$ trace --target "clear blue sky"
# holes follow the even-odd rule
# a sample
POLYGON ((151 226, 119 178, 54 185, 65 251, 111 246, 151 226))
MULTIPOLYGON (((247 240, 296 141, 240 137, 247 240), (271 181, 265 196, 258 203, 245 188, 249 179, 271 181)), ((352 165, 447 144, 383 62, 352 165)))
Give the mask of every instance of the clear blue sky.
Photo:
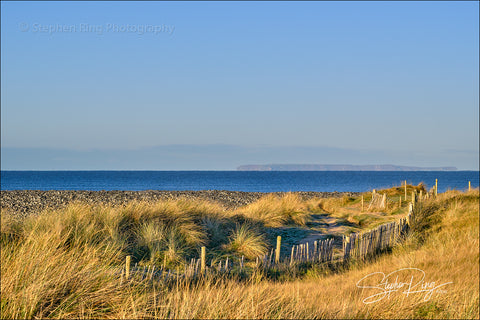
POLYGON ((2 169, 66 169, 233 169, 240 164, 269 162, 375 164, 389 163, 401 165, 446 166, 478 170, 479 134, 479 2, 472 2, 114 2, 1 2, 1 123, 2 169), (57 155, 54 162, 37 155, 48 151, 80 153, 86 162, 61 162, 62 155, 57 155), (97 153, 109 153, 113 158, 128 154, 132 159, 118 166, 111 165, 97 153), (130 156, 137 152, 146 158, 152 148, 158 160, 147 164, 130 156), (297 148, 315 150, 303 156, 297 148), (241 156, 233 156, 232 147, 241 156))

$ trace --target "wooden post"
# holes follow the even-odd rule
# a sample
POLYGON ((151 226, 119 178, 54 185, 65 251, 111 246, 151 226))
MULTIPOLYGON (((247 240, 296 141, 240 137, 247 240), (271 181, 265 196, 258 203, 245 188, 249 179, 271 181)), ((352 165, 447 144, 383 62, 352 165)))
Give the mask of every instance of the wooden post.
POLYGON ((132 257, 128 255, 127 257, 126 255, 126 261, 125 278, 127 279, 129 278, 130 270, 131 258, 132 257))
POLYGON ((329 240, 328 239, 327 245, 328 243, 328 261, 331 261, 333 258, 333 238, 329 240))
POLYGON ((281 241, 281 236, 277 236, 277 240, 275 256, 275 263, 279 263, 280 257, 281 241))
POLYGON ((361 201, 361 212, 365 211, 364 210, 364 197, 362 194, 361 201))
POLYGON ((435 196, 437 196, 438 192, 438 179, 435 179, 435 196))
POLYGON ((423 191, 421 190, 420 189, 419 200, 420 201, 424 200, 422 199, 423 195, 423 191))
POLYGON ((292 246, 291 254, 290 265, 292 265, 294 260, 294 250, 295 246, 292 246))
POLYGON ((207 247, 203 246, 201 248, 201 266, 200 270, 203 275, 206 269, 206 248, 207 247))
POLYGON ((468 190, 470 193, 471 189, 471 181, 469 181, 468 184, 468 190))
POLYGON ((402 199, 400 195, 399 200, 399 208, 401 208, 402 204, 402 199))
POLYGON ((405 179, 404 184, 405 182, 404 186, 405 196, 405 201, 407 201, 407 182, 405 179))
POLYGON ((319 242, 319 246, 317 255, 319 262, 323 262, 323 253, 324 241, 320 240, 319 242))
POLYGON ((344 258, 344 262, 348 261, 349 257, 350 250, 349 246, 350 238, 349 236, 344 236, 343 240, 344 258))
POLYGON ((384 193, 382 197, 382 202, 381 207, 386 208, 386 193, 384 193))

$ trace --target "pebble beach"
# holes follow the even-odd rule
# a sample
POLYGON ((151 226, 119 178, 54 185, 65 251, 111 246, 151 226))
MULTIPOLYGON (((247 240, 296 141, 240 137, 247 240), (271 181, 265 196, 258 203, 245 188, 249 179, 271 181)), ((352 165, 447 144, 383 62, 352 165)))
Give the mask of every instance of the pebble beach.
MULTIPOLYGON (((217 190, 187 191, 167 191, 157 190, 135 191, 89 191, 51 190, 47 191, 33 190, 2 190, 0 198, 1 209, 12 211, 19 215, 25 216, 31 214, 37 214, 48 208, 55 209, 59 209, 64 207, 73 202, 81 202, 89 204, 96 204, 125 205, 132 201, 145 201, 151 203, 162 200, 169 200, 182 198, 207 200, 217 202, 229 209, 234 209, 252 203, 268 193, 256 192, 248 192, 217 190)), ((306 200, 313 198, 340 197, 344 195, 353 196, 360 194, 355 192, 293 192, 306 200)), ((281 196, 286 192, 274 192, 273 194, 281 196)))

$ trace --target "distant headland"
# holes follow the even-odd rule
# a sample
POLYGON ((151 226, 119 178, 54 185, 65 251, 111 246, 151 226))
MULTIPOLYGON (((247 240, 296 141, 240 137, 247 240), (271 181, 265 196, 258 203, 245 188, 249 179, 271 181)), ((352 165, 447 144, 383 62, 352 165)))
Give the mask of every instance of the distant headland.
POLYGON ((385 164, 387 165, 347 165, 339 164, 341 165, 323 164, 268 164, 264 165, 244 165, 237 167, 237 171, 456 171, 457 167, 424 167, 402 166, 385 164))

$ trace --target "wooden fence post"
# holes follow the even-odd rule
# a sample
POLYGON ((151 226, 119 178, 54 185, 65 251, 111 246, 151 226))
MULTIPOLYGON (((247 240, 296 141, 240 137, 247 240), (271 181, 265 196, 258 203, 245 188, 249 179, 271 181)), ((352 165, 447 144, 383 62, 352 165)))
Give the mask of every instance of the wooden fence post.
POLYGON ((405 197, 405 201, 407 201, 407 182, 405 179, 404 183, 404 187, 405 197))
POLYGON ((201 266, 200 270, 203 275, 206 269, 206 248, 207 247, 203 246, 201 248, 201 266))
POLYGON ((468 184, 468 190, 470 193, 471 189, 471 181, 469 181, 468 184))
POLYGON ((275 256, 275 263, 279 263, 280 259, 281 240, 281 236, 277 236, 277 240, 275 256))
POLYGON ((130 274, 130 268, 131 260, 131 256, 127 255, 129 256, 126 256, 126 263, 125 274, 125 278, 128 279, 130 274))
POLYGON ((435 179, 435 197, 437 197, 438 193, 438 179, 435 179))
POLYGON ((399 200, 399 208, 401 208, 402 204, 402 199, 400 195, 399 200))
POLYGON ((344 236, 343 239, 344 258, 344 262, 348 261, 349 260, 350 252, 350 237, 348 236, 344 236))

